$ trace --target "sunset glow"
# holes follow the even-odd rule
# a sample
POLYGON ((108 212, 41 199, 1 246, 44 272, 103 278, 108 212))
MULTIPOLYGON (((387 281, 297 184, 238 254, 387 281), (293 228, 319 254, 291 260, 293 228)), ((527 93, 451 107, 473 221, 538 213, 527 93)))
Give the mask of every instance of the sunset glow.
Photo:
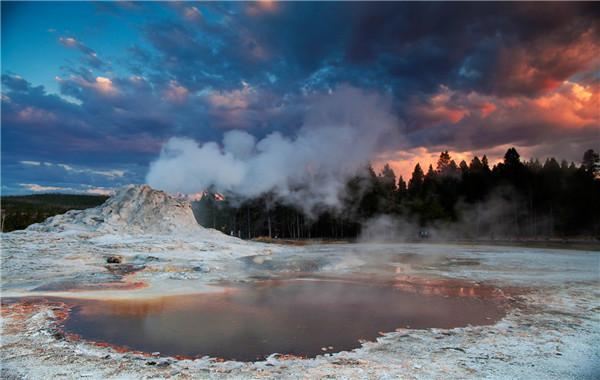
POLYGON ((600 147, 599 30, 591 4, 550 3, 541 8, 524 3, 469 4, 459 8, 453 4, 367 3, 297 3, 262 1, 258 2, 208 3, 3 3, 2 110, 2 166, 4 192, 20 193, 55 187, 82 189, 88 186, 115 188, 128 182, 142 183, 149 166, 170 137, 186 137, 201 143, 221 141, 227 130, 245 130, 259 141, 274 132, 295 139, 320 95, 337 96, 345 85, 385 99, 395 119, 397 133, 385 141, 371 162, 378 169, 387 161, 405 179, 419 161, 425 170, 446 149, 457 162, 486 154, 491 166, 502 158, 507 147, 516 146, 525 159, 553 155, 578 164, 585 149, 600 147), (21 161, 65 162, 95 171, 121 170, 124 177, 110 178, 56 170, 41 172, 44 167, 24 166, 21 161), (91 33, 78 19, 98 28, 91 33))

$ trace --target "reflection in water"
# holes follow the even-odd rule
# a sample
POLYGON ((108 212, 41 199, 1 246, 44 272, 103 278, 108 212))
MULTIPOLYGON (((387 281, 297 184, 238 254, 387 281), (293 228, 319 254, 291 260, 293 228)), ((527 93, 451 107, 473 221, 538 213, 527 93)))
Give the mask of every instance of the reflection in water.
POLYGON ((286 281, 264 281, 220 293, 167 297, 151 301, 77 301, 71 316, 65 323, 65 329, 89 339, 149 352, 158 351, 165 355, 210 356, 248 361, 264 358, 273 353, 313 356, 323 353, 322 347, 334 346, 332 351, 350 350, 360 346, 359 339, 373 340, 382 331, 393 331, 397 328, 447 328, 479 324, 489 324, 500 318, 503 312, 498 299, 465 297, 476 291, 463 287, 458 291, 463 297, 427 291, 428 295, 399 287, 336 281, 290 280, 286 281))
POLYGON ((465 283, 457 280, 441 279, 432 279, 416 277, 404 275, 396 275, 392 282, 394 287, 406 292, 417 293, 423 295, 450 296, 453 297, 467 297, 471 298, 475 297, 482 298, 502 298, 502 291, 494 287, 482 286, 475 284, 465 283))

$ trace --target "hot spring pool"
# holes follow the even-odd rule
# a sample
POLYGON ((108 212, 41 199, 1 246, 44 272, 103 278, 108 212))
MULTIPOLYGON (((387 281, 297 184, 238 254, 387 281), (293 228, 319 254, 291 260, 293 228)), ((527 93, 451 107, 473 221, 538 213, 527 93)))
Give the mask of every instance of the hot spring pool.
POLYGON ((415 292, 388 285, 348 281, 302 280, 270 280, 228 287, 225 292, 165 297, 153 300, 111 301, 67 300, 73 307, 63 327, 66 332, 78 334, 81 338, 145 352, 159 352, 163 355, 196 357, 207 356, 244 361, 261 360, 273 353, 313 357, 320 354, 354 349, 361 346, 360 340, 374 340, 383 332, 391 332, 398 328, 448 328, 494 323, 504 315, 503 301, 493 297, 479 297, 476 292, 461 288, 460 295, 453 292, 415 292))

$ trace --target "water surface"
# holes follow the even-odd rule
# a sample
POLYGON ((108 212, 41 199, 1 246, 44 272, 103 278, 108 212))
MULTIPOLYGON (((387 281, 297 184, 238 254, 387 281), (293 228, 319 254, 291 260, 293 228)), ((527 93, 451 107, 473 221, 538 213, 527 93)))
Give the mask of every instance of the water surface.
POLYGON ((504 314, 499 300, 467 296, 450 296, 441 292, 426 295, 385 285, 338 281, 287 280, 283 281, 265 281, 235 287, 223 293, 164 297, 156 300, 122 301, 76 301, 70 317, 65 323, 65 329, 84 338, 148 352, 159 352, 165 355, 208 356, 245 361, 260 360, 273 353, 289 354, 311 357, 328 352, 351 350, 360 346, 359 340, 373 340, 383 332, 393 331, 398 328, 448 328, 493 323, 504 314))

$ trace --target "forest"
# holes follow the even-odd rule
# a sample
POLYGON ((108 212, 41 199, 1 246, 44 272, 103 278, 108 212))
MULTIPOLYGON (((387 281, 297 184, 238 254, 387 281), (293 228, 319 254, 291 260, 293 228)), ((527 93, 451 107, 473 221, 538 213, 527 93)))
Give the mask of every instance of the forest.
MULTIPOLYGON (((469 163, 462 161, 457 164, 447 151, 441 153, 434 168, 431 164, 426 170, 417 164, 410 179, 397 176, 388 164, 377 174, 371 166, 365 169, 366 174, 353 177, 346 184, 340 208, 323 208, 319 214, 308 215, 299 208, 286 203, 269 193, 253 199, 240 199, 234 195, 209 192, 199 201, 192 202, 195 215, 200 224, 245 239, 263 237, 285 239, 354 239, 364 237, 384 237, 388 239, 414 240, 419 239, 525 239, 578 237, 600 239, 600 161, 598 153, 590 149, 585 152, 579 164, 548 158, 543 163, 536 159, 522 161, 516 148, 509 148, 502 162, 490 167, 486 156, 473 158, 469 163)), ((45 218, 74 209, 82 209, 102 204, 108 197, 70 194, 40 194, 25 196, 2 196, 2 232, 22 229, 33 223, 42 222, 45 218)))
POLYGON ((268 194, 252 199, 239 199, 232 195, 209 192, 200 200, 193 204, 196 217, 202 225, 220 230, 225 233, 247 239, 261 237, 285 239, 353 239, 372 234, 382 234, 391 239, 526 239, 578 237, 600 239, 600 162, 598 153, 590 149, 585 152, 579 164, 548 158, 543 163, 536 159, 522 161, 516 148, 509 148, 502 162, 490 167, 486 156, 473 158, 469 163, 462 161, 457 164, 446 150, 441 153, 435 167, 431 165, 426 169, 417 164, 410 178, 398 177, 387 163, 378 174, 370 166, 364 175, 354 177, 347 182, 342 206, 335 209, 324 209, 315 217, 268 194))
POLYGON ((1 196, 1 205, 0 224, 2 232, 8 232, 23 229, 32 224, 42 222, 47 218, 54 215, 61 214, 73 209, 84 209, 97 206, 103 203, 109 197, 101 195, 59 194, 33 194, 35 195, 13 196, 1 196))

